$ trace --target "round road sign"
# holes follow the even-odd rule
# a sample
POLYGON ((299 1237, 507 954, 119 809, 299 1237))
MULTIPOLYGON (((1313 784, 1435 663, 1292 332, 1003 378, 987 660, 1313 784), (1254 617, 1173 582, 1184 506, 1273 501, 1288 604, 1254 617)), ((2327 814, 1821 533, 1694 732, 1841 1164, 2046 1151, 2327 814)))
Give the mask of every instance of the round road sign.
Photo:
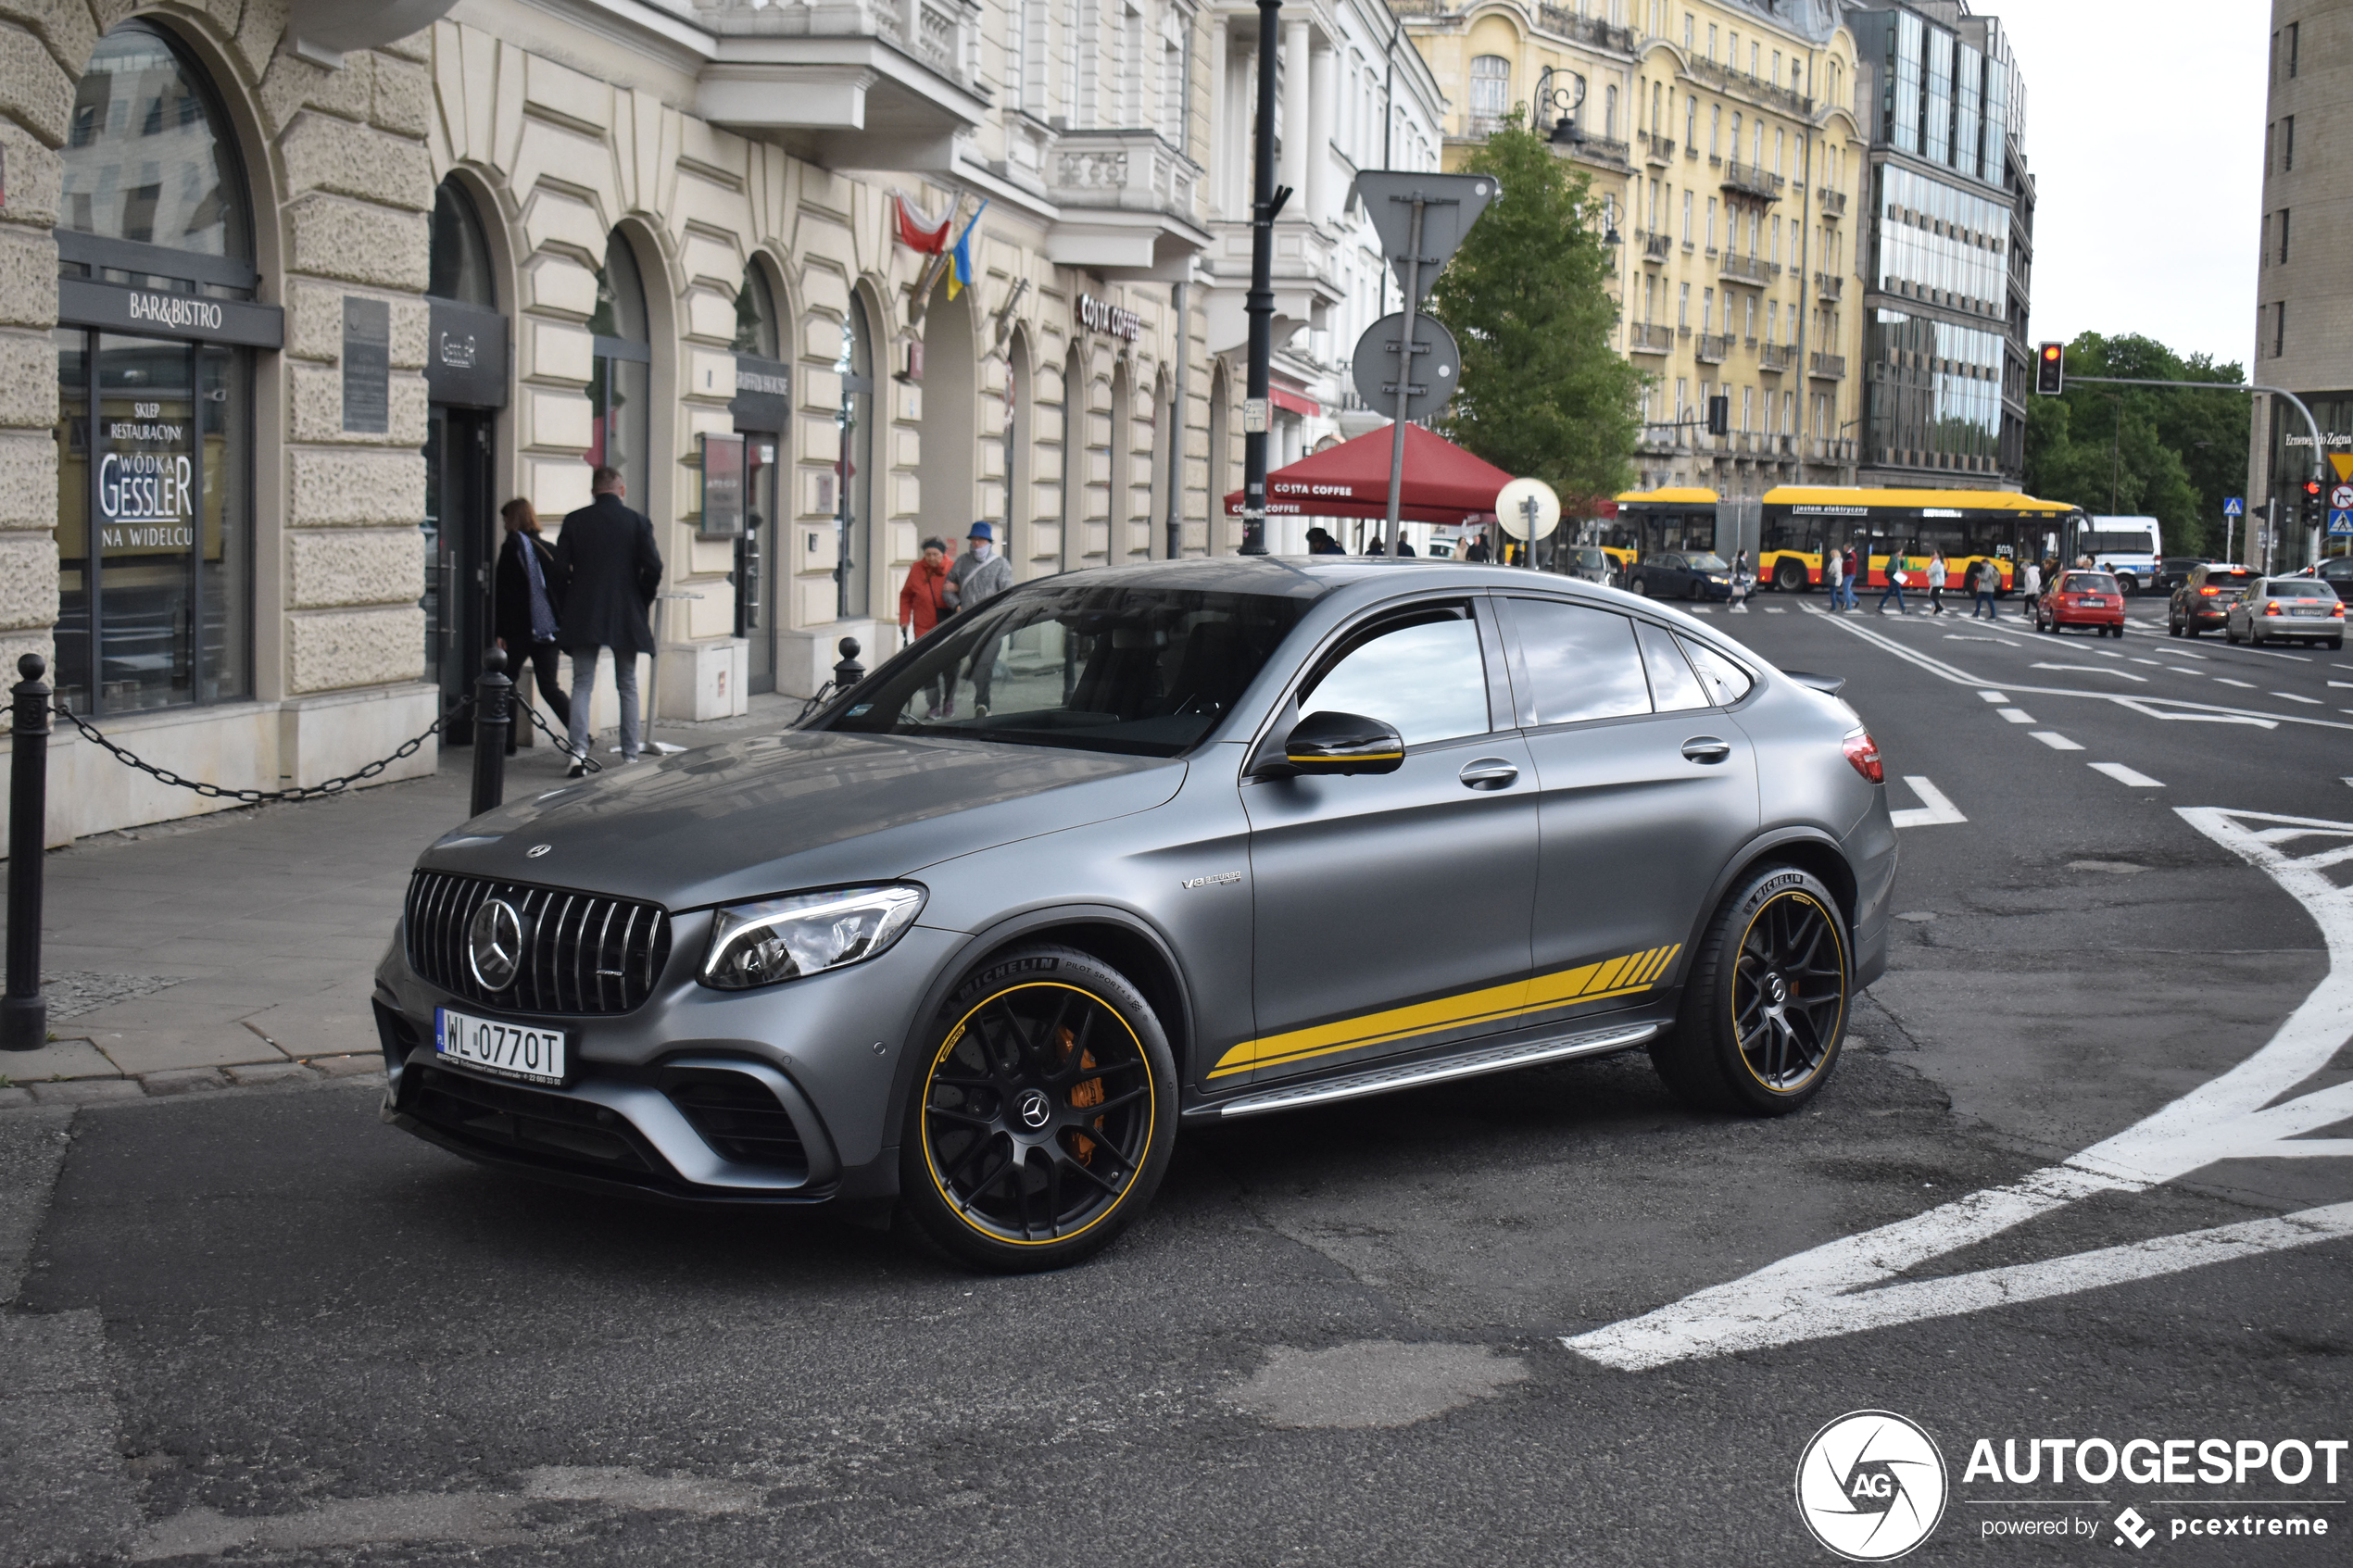
POLYGON ((2353 484, 2340 483, 2332 489, 2329 495, 2329 505, 2332 508, 2341 510, 2353 509, 2353 484))
POLYGON ((1516 539, 1526 540, 1549 536, 1560 521, 1560 504, 1554 492, 1541 480, 1527 477, 1513 479, 1499 490, 1495 510, 1504 529, 1516 539))

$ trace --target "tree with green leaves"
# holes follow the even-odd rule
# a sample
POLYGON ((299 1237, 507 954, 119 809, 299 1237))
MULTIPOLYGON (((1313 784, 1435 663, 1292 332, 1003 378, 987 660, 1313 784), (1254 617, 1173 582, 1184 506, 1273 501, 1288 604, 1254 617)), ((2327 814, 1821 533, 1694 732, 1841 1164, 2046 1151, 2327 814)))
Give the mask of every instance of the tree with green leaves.
POLYGON ((1510 474, 1541 478, 1557 491, 1570 515, 1582 515, 1590 498, 1613 495, 1629 484, 1644 378, 1609 343, 1619 311, 1605 286, 1616 266, 1595 223, 1603 210, 1585 175, 1556 155, 1548 142, 1516 121, 1490 136, 1466 170, 1493 176, 1501 189, 1466 236, 1431 293, 1429 311, 1455 333, 1463 355, 1459 389, 1438 428, 1449 438, 1510 474))
POLYGON ((2240 364, 2214 362, 2208 355, 2180 356, 2146 336, 2084 332, 2066 349, 2069 382, 2062 396, 2030 399, 2023 483, 2029 494, 2072 503, 2095 515, 2143 515, 2158 519, 2168 553, 2213 554, 2223 546, 2222 502, 2230 495, 2246 494, 2252 394, 2105 385, 2073 380, 2081 375, 2204 382, 2243 387, 2246 378, 2240 364))

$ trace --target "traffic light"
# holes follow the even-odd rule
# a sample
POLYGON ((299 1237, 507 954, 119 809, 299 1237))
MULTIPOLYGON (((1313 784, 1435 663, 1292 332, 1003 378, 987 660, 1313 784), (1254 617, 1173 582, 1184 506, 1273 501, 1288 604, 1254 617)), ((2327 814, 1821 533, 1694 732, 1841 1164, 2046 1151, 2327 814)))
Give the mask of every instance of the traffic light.
POLYGON ((2039 345, 2036 370, 2036 393, 2045 395, 2059 395, 2063 391, 2064 370, 2064 345, 2055 342, 2046 342, 2039 345))
POLYGON ((1716 435, 1725 435, 1730 433, 1730 397, 1724 395, 1717 395, 1709 397, 1707 403, 1706 428, 1709 434, 1716 435))
POLYGON ((2319 479, 2313 478, 2303 482, 2300 491, 2300 521, 2307 529, 2318 529, 2324 521, 2322 484, 2319 479))

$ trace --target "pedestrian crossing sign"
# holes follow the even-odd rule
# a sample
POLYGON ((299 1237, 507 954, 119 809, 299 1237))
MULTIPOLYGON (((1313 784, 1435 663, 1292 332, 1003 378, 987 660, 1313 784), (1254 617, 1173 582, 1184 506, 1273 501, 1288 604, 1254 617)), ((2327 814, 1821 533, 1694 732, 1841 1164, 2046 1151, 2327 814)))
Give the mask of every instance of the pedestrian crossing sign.
POLYGON ((2329 512, 2328 533, 2333 536, 2353 535, 2353 509, 2334 508, 2329 512))
POLYGON ((2222 508, 2223 515, 2227 517, 2237 517, 2243 515, 2244 509, 2243 497, 2230 496, 2225 499, 2222 508))

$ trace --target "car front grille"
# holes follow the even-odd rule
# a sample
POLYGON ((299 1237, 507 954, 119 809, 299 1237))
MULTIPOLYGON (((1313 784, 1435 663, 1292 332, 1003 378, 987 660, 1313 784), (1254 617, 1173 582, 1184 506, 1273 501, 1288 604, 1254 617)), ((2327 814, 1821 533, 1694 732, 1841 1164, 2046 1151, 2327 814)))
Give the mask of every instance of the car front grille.
POLYGON ((669 915, 658 906, 607 897, 420 870, 413 877, 406 906, 408 960, 422 978, 446 991, 508 1010, 528 1013, 590 1015, 626 1013, 644 1003, 670 958, 671 934, 669 915), (524 937, 516 973, 505 988, 493 991, 479 981, 469 960, 469 931, 477 909, 495 897, 515 909, 524 937))
POLYGON ((794 1122, 766 1085, 746 1073, 722 1070, 679 1069, 664 1073, 664 1093, 698 1135, 723 1158, 736 1163, 801 1173, 808 1169, 805 1149, 794 1122))

